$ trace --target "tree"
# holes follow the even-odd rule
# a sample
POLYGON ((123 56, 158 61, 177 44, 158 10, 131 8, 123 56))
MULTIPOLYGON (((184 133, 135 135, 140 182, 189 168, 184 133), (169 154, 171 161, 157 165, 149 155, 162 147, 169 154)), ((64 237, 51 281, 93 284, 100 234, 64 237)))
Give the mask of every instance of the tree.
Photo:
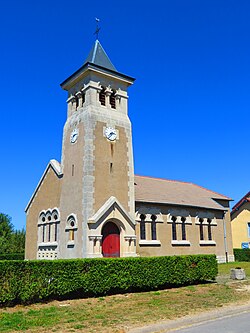
POLYGON ((0 214, 0 253, 4 253, 8 252, 8 248, 10 243, 11 237, 12 232, 13 234, 14 228, 14 227, 12 223, 11 222, 11 217, 8 216, 8 215, 1 213, 0 214))
POLYGON ((11 240, 9 248, 9 252, 12 253, 23 253, 25 249, 25 230, 23 229, 21 230, 15 230, 11 235, 11 240))
POLYGON ((0 213, 0 254, 13 253, 20 253, 24 252, 25 244, 25 231, 23 230, 14 230, 14 227, 11 221, 11 217, 6 214, 2 213, 0 213))

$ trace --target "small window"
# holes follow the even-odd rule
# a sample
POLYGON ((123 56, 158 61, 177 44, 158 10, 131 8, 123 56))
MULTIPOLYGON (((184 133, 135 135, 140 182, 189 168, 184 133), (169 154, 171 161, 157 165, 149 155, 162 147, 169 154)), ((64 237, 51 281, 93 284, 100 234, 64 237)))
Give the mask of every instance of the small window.
POLYGON ((203 225, 203 220, 201 217, 199 220, 200 224, 199 228, 200 226, 200 240, 204 240, 204 236, 203 225))
POLYGON ((42 242, 45 242, 45 228, 46 228, 44 224, 42 227, 42 242))
POLYGON ((48 224, 48 242, 52 241, 51 240, 51 224, 48 224))
POLYGON ((69 239, 70 241, 74 241, 74 230, 69 230, 69 239))
POLYGON ((54 241, 57 242, 57 235, 58 231, 57 228, 57 224, 55 224, 54 233, 54 241))
POLYGON ((99 94, 99 100, 101 104, 101 105, 105 106, 106 104, 106 98, 105 89, 103 86, 99 94))
POLYGON ((151 236, 152 240, 156 240, 157 239, 156 228, 156 221, 157 217, 154 215, 152 215, 151 218, 152 222, 151 223, 151 236))
POLYGON ((85 102, 85 93, 82 93, 82 107, 85 102))
POLYGON ((144 214, 141 214, 140 217, 140 238, 141 240, 145 240, 146 239, 146 235, 145 222, 145 218, 146 218, 144 214))
POLYGON ((68 241, 72 243, 73 245, 75 238, 75 233, 77 229, 77 223, 75 218, 74 215, 70 215, 67 220, 66 230, 68 233, 68 241))
POLYGON ((76 105, 75 103, 76 109, 77 109, 79 105, 79 100, 77 96, 75 97, 76 105))
POLYGON ((183 217, 181 219, 182 224, 181 222, 182 237, 182 240, 186 240, 186 227, 185 223, 186 219, 187 218, 183 217))
POLYGON ((172 240, 177 240, 176 223, 177 218, 174 216, 172 216, 172 240))
POLYGON ((207 220, 208 224, 208 240, 212 240, 212 231, 211 224, 212 220, 208 218, 207 220))
POLYGON ((113 89, 112 92, 109 98, 110 102, 111 108, 116 109, 116 105, 115 92, 113 89))

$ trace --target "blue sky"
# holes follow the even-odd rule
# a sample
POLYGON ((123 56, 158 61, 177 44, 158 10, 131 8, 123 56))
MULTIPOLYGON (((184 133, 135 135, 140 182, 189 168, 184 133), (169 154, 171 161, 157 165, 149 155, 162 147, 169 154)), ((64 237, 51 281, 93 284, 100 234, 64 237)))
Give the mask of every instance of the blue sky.
POLYGON ((249 177, 245 173, 250 163, 249 145, 250 71, 249 59, 250 5, 249 0, 165 0, 87 1, 45 0, 41 1, 21 0, 1 2, 0 21, 1 110, 0 135, 1 149, 0 178, 0 211, 11 216, 17 230, 25 226, 24 209, 50 159, 61 159, 62 130, 66 117, 66 92, 62 91, 59 84, 81 66, 94 43, 95 17, 101 18, 100 42, 119 71, 137 79, 129 92, 129 113, 133 128, 134 157, 136 174, 146 175, 192 182, 231 197, 237 202, 249 189, 249 177))

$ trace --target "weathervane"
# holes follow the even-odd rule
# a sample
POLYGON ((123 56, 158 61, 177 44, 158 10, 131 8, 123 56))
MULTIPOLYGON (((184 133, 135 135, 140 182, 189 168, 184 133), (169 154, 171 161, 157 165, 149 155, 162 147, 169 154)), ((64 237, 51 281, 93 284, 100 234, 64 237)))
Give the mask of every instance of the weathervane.
POLYGON ((96 40, 98 40, 99 34, 99 32, 101 28, 99 26, 100 19, 99 18, 95 18, 96 22, 96 30, 94 34, 95 36, 96 34, 96 40))

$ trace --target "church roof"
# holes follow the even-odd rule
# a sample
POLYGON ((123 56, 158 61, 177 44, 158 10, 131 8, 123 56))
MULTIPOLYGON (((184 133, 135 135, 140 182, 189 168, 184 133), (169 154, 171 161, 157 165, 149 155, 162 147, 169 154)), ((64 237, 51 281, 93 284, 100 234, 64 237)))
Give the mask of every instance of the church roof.
POLYGON ((109 69, 113 71, 117 71, 116 69, 110 60, 108 56, 102 46, 98 40, 96 40, 94 45, 91 50, 87 58, 83 64, 90 63, 109 69))
POLYGON ((111 75, 116 78, 127 82, 129 85, 133 83, 135 79, 127 75, 121 73, 117 71, 117 70, 112 63, 109 58, 102 46, 98 40, 96 40, 94 45, 91 50, 87 58, 82 66, 65 80, 60 84, 63 89, 68 90, 75 82, 79 81, 79 79, 86 71, 91 70, 96 70, 105 74, 111 75))
POLYGON ((215 200, 225 200, 230 201, 230 198, 194 184, 193 183, 169 180, 149 177, 135 175, 135 198, 136 202, 158 203, 163 204, 183 205, 185 206, 202 207, 210 209, 222 210, 226 209, 215 200))

